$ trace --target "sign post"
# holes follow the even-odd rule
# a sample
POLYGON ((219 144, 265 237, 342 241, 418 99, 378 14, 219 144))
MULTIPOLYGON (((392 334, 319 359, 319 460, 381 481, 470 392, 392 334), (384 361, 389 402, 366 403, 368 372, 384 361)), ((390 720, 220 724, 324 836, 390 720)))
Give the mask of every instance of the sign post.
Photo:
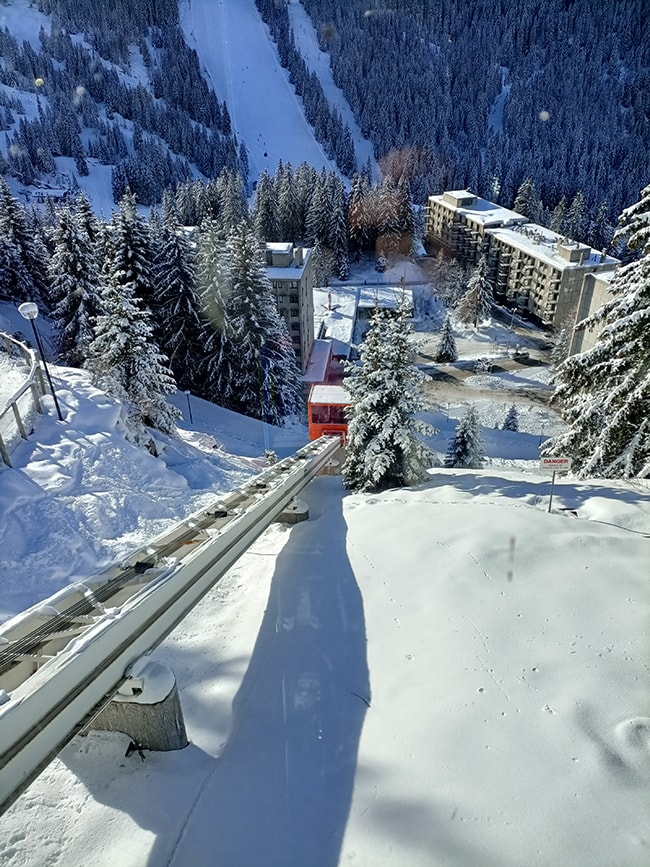
POLYGON ((556 473, 565 473, 570 470, 571 462, 570 457, 559 456, 555 457, 540 457, 540 469, 543 471, 551 471, 552 475, 550 497, 547 513, 551 512, 556 473))

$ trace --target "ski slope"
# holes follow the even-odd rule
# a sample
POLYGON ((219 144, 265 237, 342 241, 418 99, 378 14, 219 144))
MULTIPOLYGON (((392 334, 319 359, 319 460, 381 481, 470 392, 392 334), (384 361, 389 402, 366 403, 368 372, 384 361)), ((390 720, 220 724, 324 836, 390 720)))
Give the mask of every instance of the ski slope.
POLYGON ((336 165, 328 159, 304 117, 301 103, 288 80, 287 72, 280 66, 276 48, 252 0, 182 0, 180 7, 181 21, 187 43, 197 51, 207 79, 220 99, 226 101, 234 132, 247 145, 252 181, 264 170, 274 173, 280 160, 291 163, 294 167, 305 161, 318 169, 336 170, 336 165))

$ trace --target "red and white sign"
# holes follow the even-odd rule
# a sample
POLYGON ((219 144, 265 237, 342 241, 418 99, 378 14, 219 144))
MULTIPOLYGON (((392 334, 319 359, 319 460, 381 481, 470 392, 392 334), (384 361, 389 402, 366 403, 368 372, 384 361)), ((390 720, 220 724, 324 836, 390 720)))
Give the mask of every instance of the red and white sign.
POLYGON ((571 464, 571 458, 558 456, 556 457, 540 457, 540 469, 543 470, 557 472, 565 472, 569 471, 571 464))

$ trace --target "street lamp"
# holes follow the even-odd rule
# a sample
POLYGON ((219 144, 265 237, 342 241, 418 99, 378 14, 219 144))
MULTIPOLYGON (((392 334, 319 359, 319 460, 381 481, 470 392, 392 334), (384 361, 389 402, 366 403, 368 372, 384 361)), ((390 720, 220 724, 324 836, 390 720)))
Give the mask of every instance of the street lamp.
POLYGON ((64 421, 53 384, 46 361, 39 333, 36 327, 35 321, 39 312, 37 304, 33 302, 26 302, 19 305, 18 310, 23 318, 30 321, 34 334, 42 362, 54 401, 58 417, 60 421, 64 421))
POLYGON ((544 431, 546 423, 546 420, 542 420, 541 423, 541 427, 538 445, 538 448, 541 447, 544 431))
POLYGON ((185 394, 186 396, 189 414, 189 420, 191 424, 193 424, 192 407, 191 409, 190 396, 191 392, 189 390, 185 390, 185 394))

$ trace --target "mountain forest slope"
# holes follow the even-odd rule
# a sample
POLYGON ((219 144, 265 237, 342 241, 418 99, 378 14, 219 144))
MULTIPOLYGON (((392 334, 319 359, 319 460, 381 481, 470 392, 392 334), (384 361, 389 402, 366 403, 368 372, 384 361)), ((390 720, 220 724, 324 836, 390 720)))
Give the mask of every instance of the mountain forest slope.
MULTIPOLYGON (((591 216, 604 204, 610 223, 646 183, 650 130, 650 51, 647 38, 648 13, 642 0, 590 4, 585 0, 516 0, 505 2, 446 0, 430 5, 415 0, 351 1, 304 0, 303 4, 330 58, 334 77, 385 174, 408 175, 416 202, 444 188, 470 187, 480 194, 510 206, 522 181, 532 178, 548 213, 581 191, 591 216)), ((87 176, 91 161, 111 168, 113 200, 117 202, 128 185, 143 205, 160 203, 164 189, 196 176, 215 179, 224 168, 249 177, 249 150, 264 144, 264 130, 254 142, 244 141, 231 119, 249 113, 240 90, 207 80, 203 58, 187 42, 175 0, 135 4, 120 0, 107 4, 61 0, 14 0, 0 7, 0 128, 7 135, 0 146, 0 172, 29 187, 55 175, 59 157, 67 157, 74 183, 87 176), (39 15, 40 27, 25 42, 22 21, 39 15)), ((303 56, 307 42, 294 39, 288 5, 256 0, 257 12, 278 51, 244 58, 254 93, 281 64, 316 139, 345 176, 364 167, 339 108, 326 98, 312 58, 303 56), (275 69, 262 68, 271 56, 275 69)), ((216 31, 223 16, 214 15, 207 22, 216 31)), ((227 33, 223 34, 223 53, 229 52, 227 33)), ((275 152, 268 157, 290 159, 275 152)))

